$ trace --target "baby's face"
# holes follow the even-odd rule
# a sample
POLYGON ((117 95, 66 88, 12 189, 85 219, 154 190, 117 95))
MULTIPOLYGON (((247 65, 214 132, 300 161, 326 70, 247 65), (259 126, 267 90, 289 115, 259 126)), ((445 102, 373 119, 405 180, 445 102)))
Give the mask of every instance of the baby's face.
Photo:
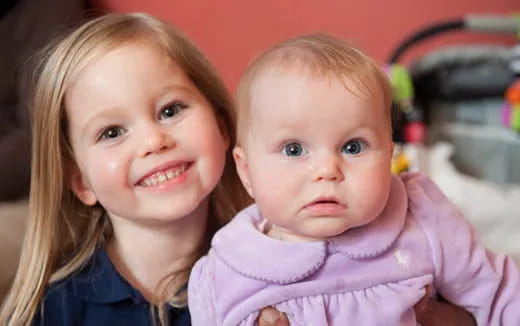
POLYGON ((269 70, 261 74, 251 88, 249 128, 242 147, 235 150, 241 177, 250 193, 254 198, 263 216, 271 222, 287 238, 298 240, 317 240, 337 235, 351 228, 371 222, 380 214, 386 203, 389 193, 391 174, 390 170, 393 145, 387 108, 385 108, 382 94, 360 96, 354 84, 347 82, 350 92, 338 78, 331 76, 322 77, 301 73, 292 68, 282 71, 269 70))

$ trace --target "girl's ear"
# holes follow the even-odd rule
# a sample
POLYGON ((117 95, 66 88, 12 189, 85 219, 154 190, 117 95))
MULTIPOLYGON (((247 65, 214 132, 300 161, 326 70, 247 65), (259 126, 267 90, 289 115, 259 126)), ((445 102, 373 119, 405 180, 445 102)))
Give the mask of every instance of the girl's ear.
POLYGON ((237 172, 245 189, 252 198, 254 198, 254 195, 250 180, 247 158, 244 151, 242 147, 236 145, 233 150, 233 157, 235 161, 237 172))
POLYGON ((70 186, 72 190, 78 199, 86 205, 91 207, 97 203, 97 199, 96 195, 92 192, 86 183, 82 174, 76 166, 70 176, 70 186))

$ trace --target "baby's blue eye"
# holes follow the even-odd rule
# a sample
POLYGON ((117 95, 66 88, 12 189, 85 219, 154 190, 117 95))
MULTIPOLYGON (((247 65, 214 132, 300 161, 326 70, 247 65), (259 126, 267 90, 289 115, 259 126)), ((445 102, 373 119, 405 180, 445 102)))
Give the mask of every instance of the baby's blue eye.
POLYGON ((168 119, 173 117, 179 113, 181 111, 186 108, 187 108, 187 105, 181 102, 176 101, 167 105, 163 108, 161 110, 159 114, 159 119, 168 119))
POLYGON ((284 155, 294 157, 300 156, 306 153, 306 152, 302 145, 298 143, 288 143, 283 147, 282 152, 284 155))
POLYGON ((103 130, 99 137, 98 136, 98 140, 109 140, 114 139, 121 136, 122 135, 126 132, 122 127, 112 126, 103 130))
POLYGON ((350 155, 355 155, 360 154, 360 153, 365 151, 367 147, 366 143, 360 140, 350 140, 343 146, 342 151, 344 153, 350 155))

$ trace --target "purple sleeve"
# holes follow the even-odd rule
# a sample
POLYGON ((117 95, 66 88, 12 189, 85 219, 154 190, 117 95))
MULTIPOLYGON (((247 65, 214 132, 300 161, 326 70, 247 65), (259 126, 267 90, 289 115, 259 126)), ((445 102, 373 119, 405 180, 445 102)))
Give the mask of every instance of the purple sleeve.
POLYGON ((215 305, 213 291, 213 286, 211 280, 209 269, 209 260, 207 256, 205 256, 198 261, 194 266, 191 272, 188 287, 188 305, 191 317, 192 326, 218 325, 215 310, 215 305))
POLYGON ((409 196, 409 211, 422 226, 432 249, 433 262, 435 266, 434 285, 437 291, 447 300, 466 309, 474 315, 479 325, 520 325, 520 290, 519 271, 512 259, 504 255, 493 253, 483 247, 474 228, 463 216, 460 212, 429 179, 419 174, 407 174, 403 176, 409 196))

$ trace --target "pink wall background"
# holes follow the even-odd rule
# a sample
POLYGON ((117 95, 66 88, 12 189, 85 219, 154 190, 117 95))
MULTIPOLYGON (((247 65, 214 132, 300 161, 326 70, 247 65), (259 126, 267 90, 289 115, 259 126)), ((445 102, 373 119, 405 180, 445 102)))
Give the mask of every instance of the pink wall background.
MULTIPOLYGON (((141 11, 151 13, 176 25, 186 32, 208 56, 222 75, 228 86, 233 91, 249 60, 260 51, 282 39, 299 34, 320 31, 332 33, 349 39, 356 45, 380 62, 384 62, 402 39, 424 25, 469 14, 509 14, 520 11, 520 0, 361 0, 357 1, 341 0, 264 0, 260 1, 230 0, 93 0, 94 4, 103 10, 124 12, 141 11)), ((453 32, 424 42, 408 51, 403 59, 405 63, 445 44, 477 43, 513 44, 515 40, 514 36, 474 34, 461 32, 453 32)))

